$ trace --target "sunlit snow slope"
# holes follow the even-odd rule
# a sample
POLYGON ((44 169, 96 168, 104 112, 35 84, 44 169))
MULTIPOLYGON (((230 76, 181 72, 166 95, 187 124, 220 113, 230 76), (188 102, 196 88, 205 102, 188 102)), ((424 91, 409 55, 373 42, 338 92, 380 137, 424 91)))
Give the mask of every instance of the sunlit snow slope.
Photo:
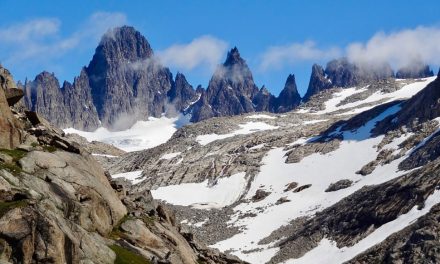
POLYGON ((179 127, 189 123, 189 117, 181 115, 172 119, 164 116, 160 118, 155 118, 151 117, 146 121, 138 121, 129 129, 121 131, 111 131, 106 128, 102 127, 93 132, 88 132, 77 130, 73 128, 68 128, 63 131, 66 133, 75 133, 86 138, 89 141, 98 141, 110 144, 127 152, 136 151, 151 148, 166 142, 179 127))
MULTIPOLYGON (((343 132, 338 128, 333 131, 333 136, 339 134, 344 137, 338 148, 326 154, 315 153, 306 157, 297 163, 285 163, 287 151, 283 147, 270 149, 263 159, 258 174, 253 178, 244 194, 244 201, 233 208, 235 214, 227 224, 241 229, 239 233, 225 240, 216 243, 210 246, 231 253, 251 263, 266 263, 280 250, 273 244, 259 244, 260 240, 268 236, 274 231, 293 220, 303 216, 310 217, 316 213, 335 204, 365 186, 381 184, 394 178, 401 176, 408 172, 398 170, 398 164, 407 157, 412 150, 408 150, 403 156, 387 164, 380 165, 367 177, 356 174, 358 170, 378 155, 377 146, 385 136, 372 137, 370 132, 377 122, 400 110, 401 105, 394 105, 384 110, 358 129, 343 132), (340 180, 349 180, 354 183, 347 188, 331 192, 324 191, 332 184, 340 180), (257 190, 266 190, 270 194, 261 201, 251 201, 257 190), (308 187, 299 192, 284 191, 291 182, 308 187), (238 217, 245 214, 256 216, 253 217, 238 217), (281 199, 286 202, 276 203, 281 199)), ((339 263, 350 259, 361 252, 382 241, 391 234, 402 229, 419 217, 427 213, 432 206, 440 201, 438 191, 427 200, 427 206, 422 210, 415 208, 374 232, 350 248, 337 249, 332 241, 324 239, 319 246, 298 260, 290 260, 286 263, 339 263)), ((207 182, 195 184, 186 184, 161 187, 152 194, 157 198, 178 205, 192 205, 205 204, 226 205, 224 197, 215 195, 217 193, 233 193, 234 198, 241 188, 239 183, 226 184, 228 177, 216 185, 208 187, 207 182)), ((385 98, 385 102, 408 98, 417 93, 436 78, 432 77, 412 83, 392 93, 382 94, 378 92, 362 100, 337 107, 338 103, 345 98, 366 89, 347 89, 333 95, 333 98, 325 103, 325 110, 314 114, 327 114, 341 109, 354 107, 366 103, 372 103, 385 98)), ((200 136, 196 139, 202 145, 236 135, 241 133, 231 133, 226 135, 210 135, 200 136)), ((412 135, 408 133, 403 136, 394 139, 383 148, 398 152, 400 143, 412 135)), ((289 144, 308 144, 316 138, 303 138, 289 144)), ((366 108, 359 108, 363 111, 373 108, 374 104, 366 108)), ((310 124, 327 120, 314 120, 310 124)), ((352 113, 357 113, 361 110, 355 109, 352 113)))

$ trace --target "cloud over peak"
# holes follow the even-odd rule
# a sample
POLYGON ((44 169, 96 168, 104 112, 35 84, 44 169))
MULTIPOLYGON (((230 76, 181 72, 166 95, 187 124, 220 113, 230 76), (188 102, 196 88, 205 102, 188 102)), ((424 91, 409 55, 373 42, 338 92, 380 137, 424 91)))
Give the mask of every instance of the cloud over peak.
POLYGON ((416 61, 422 61, 429 64, 438 64, 440 61, 440 28, 436 27, 418 27, 413 29, 407 29, 391 33, 379 32, 377 33, 365 43, 353 43, 347 46, 346 51, 347 56, 351 61, 370 64, 387 62, 396 67, 401 67, 406 66, 416 61))
POLYGON ((210 70, 214 69, 224 56, 228 45, 225 41, 208 35, 204 35, 193 40, 189 43, 185 44, 175 44, 164 50, 157 52, 157 56, 164 65, 178 68, 184 70, 191 70, 200 66, 207 66, 210 70))
POLYGON ((306 41, 302 43, 294 43, 286 45, 280 46, 274 46, 270 47, 262 54, 261 58, 260 69, 264 71, 275 68, 281 68, 285 66, 292 65, 300 62, 307 61, 327 60, 341 56, 342 52, 338 47, 332 47, 324 49, 317 47, 316 43, 312 41, 306 41))
POLYGON ((438 65, 440 61, 440 27, 425 27, 422 26, 411 29, 406 29, 389 33, 379 32, 374 35, 366 42, 352 42, 343 47, 320 48, 314 41, 308 41, 301 43, 293 43, 282 46, 274 46, 269 48, 261 55, 260 68, 262 71, 266 71, 292 65, 306 61, 311 62, 316 62, 322 60, 327 60, 343 56, 347 57, 350 61, 358 64, 371 66, 378 65, 383 65, 383 63, 389 63, 396 68, 404 67, 421 61, 428 64, 438 65))

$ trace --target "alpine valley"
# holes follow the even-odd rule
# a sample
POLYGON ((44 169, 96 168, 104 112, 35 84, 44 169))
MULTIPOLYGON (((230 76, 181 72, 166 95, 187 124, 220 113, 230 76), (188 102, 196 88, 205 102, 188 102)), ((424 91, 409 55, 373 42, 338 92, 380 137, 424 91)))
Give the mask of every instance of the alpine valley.
POLYGON ((102 38, 89 64, 80 70, 73 83, 59 81, 53 73, 42 72, 32 80, 16 83, 8 69, 0 67, 0 263, 229 263, 440 263, 440 80, 425 62, 418 60, 396 71, 387 63, 372 66, 357 63, 343 57, 331 60, 324 66, 313 64, 307 92, 301 97, 293 73, 288 76, 278 97, 255 83, 252 72, 236 46, 229 51, 223 63, 216 68, 206 88, 192 86, 182 72, 174 74, 157 59, 147 39, 131 26, 123 26, 109 30, 102 38))

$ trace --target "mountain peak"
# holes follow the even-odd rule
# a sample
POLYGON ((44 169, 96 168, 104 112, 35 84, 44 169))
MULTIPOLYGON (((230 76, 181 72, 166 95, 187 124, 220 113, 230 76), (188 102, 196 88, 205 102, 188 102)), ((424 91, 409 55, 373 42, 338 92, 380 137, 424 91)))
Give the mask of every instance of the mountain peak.
POLYGON ((239 51, 237 47, 235 47, 229 51, 227 55, 226 62, 225 60, 224 66, 229 66, 237 64, 243 64, 245 63, 244 59, 241 58, 239 51))
POLYGON ((124 58, 133 61, 149 58, 153 55, 153 51, 149 43, 145 37, 138 31, 134 27, 128 26, 121 26, 123 27, 118 27, 108 30, 103 36, 97 48, 95 53, 103 53, 102 55, 107 58, 111 58, 114 57, 119 59, 124 58))
POLYGON ((286 80, 285 86, 291 85, 292 84, 296 85, 295 76, 294 74, 289 74, 286 80))

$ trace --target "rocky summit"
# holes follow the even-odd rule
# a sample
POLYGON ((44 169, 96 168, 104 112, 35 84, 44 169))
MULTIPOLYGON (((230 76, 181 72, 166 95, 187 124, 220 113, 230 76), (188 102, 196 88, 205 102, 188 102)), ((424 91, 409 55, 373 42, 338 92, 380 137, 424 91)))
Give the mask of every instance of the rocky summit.
POLYGON ((192 116, 191 121, 196 122, 213 117, 231 116, 245 113, 265 111, 278 113, 292 110, 300 104, 301 98, 298 92, 294 75, 289 75, 284 88, 277 98, 271 94, 264 86, 259 90, 254 82, 252 74, 246 62, 241 56, 236 46, 235 47, 228 52, 225 62, 217 68, 212 77, 206 90, 202 93, 201 98, 192 108, 192 116))

